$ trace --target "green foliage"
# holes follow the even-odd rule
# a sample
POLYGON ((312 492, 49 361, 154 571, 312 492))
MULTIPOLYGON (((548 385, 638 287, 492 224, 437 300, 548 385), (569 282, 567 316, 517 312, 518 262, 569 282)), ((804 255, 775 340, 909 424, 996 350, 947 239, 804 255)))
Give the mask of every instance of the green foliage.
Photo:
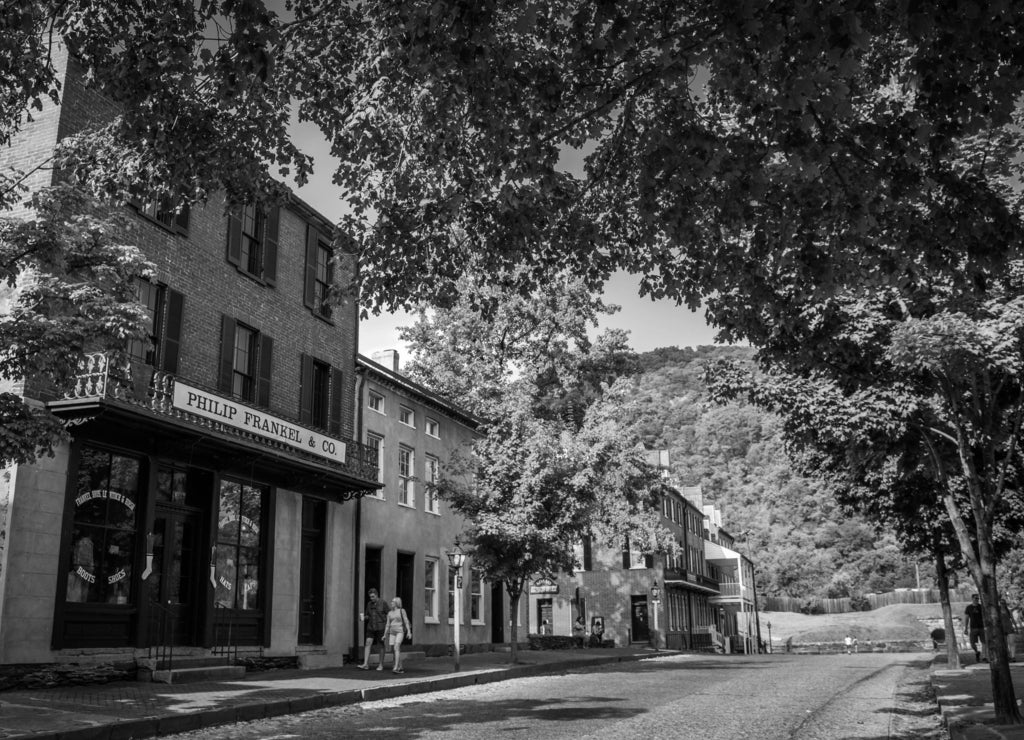
POLYGON ((0 218, 0 390, 0 465, 32 461, 40 453, 51 453, 54 443, 66 437, 62 424, 46 409, 26 401, 16 389, 27 380, 43 391, 69 387, 85 350, 123 351, 128 339, 142 334, 144 314, 136 299, 134 278, 151 270, 138 250, 119 241, 116 235, 128 233, 127 223, 94 205, 80 192, 70 186, 59 186, 35 194, 31 202, 35 215, 29 219, 0 218))
POLYGON ((574 570, 574 545, 590 534, 612 544, 627 536, 649 551, 673 551, 677 543, 659 524, 656 495, 661 483, 633 429, 622 421, 623 415, 633 415, 627 386, 615 376, 635 368, 635 356, 626 347, 621 333, 605 334, 592 341, 586 332, 605 309, 577 280, 559 276, 549 281, 549 288, 536 296, 510 295, 463 280, 461 295, 453 305, 421 313, 417 325, 403 331, 415 358, 407 367, 410 374, 448 397, 457 399, 481 419, 479 441, 445 467, 437 490, 467 521, 465 538, 475 566, 482 568, 490 579, 503 582, 515 607, 526 583, 535 575, 574 570))
POLYGON ((782 419, 749 403, 712 404, 704 379, 705 369, 723 360, 733 361, 748 374, 753 368, 753 350, 734 347, 703 347, 696 349, 663 348, 640 356, 644 372, 632 381, 635 404, 626 420, 641 427, 647 445, 669 450, 673 474, 684 485, 701 485, 706 498, 723 509, 726 526, 755 561, 758 590, 765 595, 800 597, 843 597, 859 593, 886 591, 914 584, 913 565, 906 560, 888 527, 878 531, 861 516, 842 507, 828 491, 826 483, 809 470, 801 474, 787 453, 782 419))

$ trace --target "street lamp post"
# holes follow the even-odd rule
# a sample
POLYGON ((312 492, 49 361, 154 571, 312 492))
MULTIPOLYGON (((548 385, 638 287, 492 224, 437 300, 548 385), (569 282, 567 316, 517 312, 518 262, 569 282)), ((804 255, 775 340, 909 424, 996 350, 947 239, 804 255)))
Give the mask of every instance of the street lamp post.
POLYGON ((460 669, 460 638, 461 594, 462 582, 461 569, 465 561, 465 555, 459 545, 457 538, 453 548, 447 554, 448 559, 455 576, 455 590, 454 639, 454 669, 457 673, 460 669))
POLYGON ((772 653, 771 623, 769 619, 766 624, 768 632, 768 653, 772 653))
POLYGON ((652 600, 654 615, 655 649, 658 649, 660 639, 658 631, 658 616, 661 590, 656 581, 655 581, 650 589, 652 600))

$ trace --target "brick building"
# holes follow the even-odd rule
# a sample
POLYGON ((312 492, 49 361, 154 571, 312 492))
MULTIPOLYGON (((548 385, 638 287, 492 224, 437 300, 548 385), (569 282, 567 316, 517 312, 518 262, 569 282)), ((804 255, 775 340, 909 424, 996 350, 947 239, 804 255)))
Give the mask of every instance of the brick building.
MULTIPOLYGON (((91 354, 74 388, 26 390, 66 420, 72 440, 34 465, 8 469, 0 481, 0 664, 139 658, 152 646, 172 644, 200 654, 225 649, 298 657, 309 663, 339 662, 359 638, 351 619, 357 519, 353 500, 377 489, 376 457, 357 440, 356 366, 357 316, 354 304, 332 309, 324 300, 335 271, 354 272, 354 260, 332 251, 332 224, 297 198, 270 210, 251 205, 228 211, 217 196, 206 204, 178 214, 136 207, 130 237, 156 266, 155 280, 138 282, 139 297, 149 315, 148 338, 132 343, 130 365, 110 363, 104 354, 91 354)), ((41 111, 12 148, 0 152, 0 163, 28 170, 48 157, 57 140, 112 112, 68 74, 62 105, 41 111)), ((27 183, 34 188, 47 186, 54 173, 37 169, 27 183)))

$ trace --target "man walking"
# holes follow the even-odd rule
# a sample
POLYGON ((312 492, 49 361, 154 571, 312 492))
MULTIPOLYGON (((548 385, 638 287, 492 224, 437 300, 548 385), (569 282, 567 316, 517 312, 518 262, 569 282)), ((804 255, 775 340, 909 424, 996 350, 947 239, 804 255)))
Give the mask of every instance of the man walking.
POLYGON ((364 626, 364 662, 357 667, 363 670, 368 669, 371 652, 375 642, 380 645, 380 658, 377 670, 383 670, 386 648, 384 640, 385 627, 387 622, 388 606, 379 596, 376 589, 371 588, 368 592, 369 599, 364 612, 361 616, 364 626))
POLYGON ((967 632, 969 643, 976 655, 976 662, 987 661, 987 649, 985 641, 983 615, 978 594, 973 594, 971 603, 965 608, 965 628, 967 632))

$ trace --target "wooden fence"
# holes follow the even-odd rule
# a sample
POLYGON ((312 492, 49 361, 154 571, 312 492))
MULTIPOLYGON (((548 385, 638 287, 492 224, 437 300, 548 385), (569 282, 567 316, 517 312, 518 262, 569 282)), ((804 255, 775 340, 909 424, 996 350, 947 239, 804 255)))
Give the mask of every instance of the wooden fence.
MULTIPOLYGON (((765 611, 776 611, 830 614, 870 610, 897 604, 931 604, 940 602, 938 589, 900 589, 892 592, 877 594, 867 594, 861 597, 826 598, 765 597, 760 608, 765 611)), ((950 601, 955 602, 968 602, 976 589, 972 586, 962 586, 950 590, 950 601)))

